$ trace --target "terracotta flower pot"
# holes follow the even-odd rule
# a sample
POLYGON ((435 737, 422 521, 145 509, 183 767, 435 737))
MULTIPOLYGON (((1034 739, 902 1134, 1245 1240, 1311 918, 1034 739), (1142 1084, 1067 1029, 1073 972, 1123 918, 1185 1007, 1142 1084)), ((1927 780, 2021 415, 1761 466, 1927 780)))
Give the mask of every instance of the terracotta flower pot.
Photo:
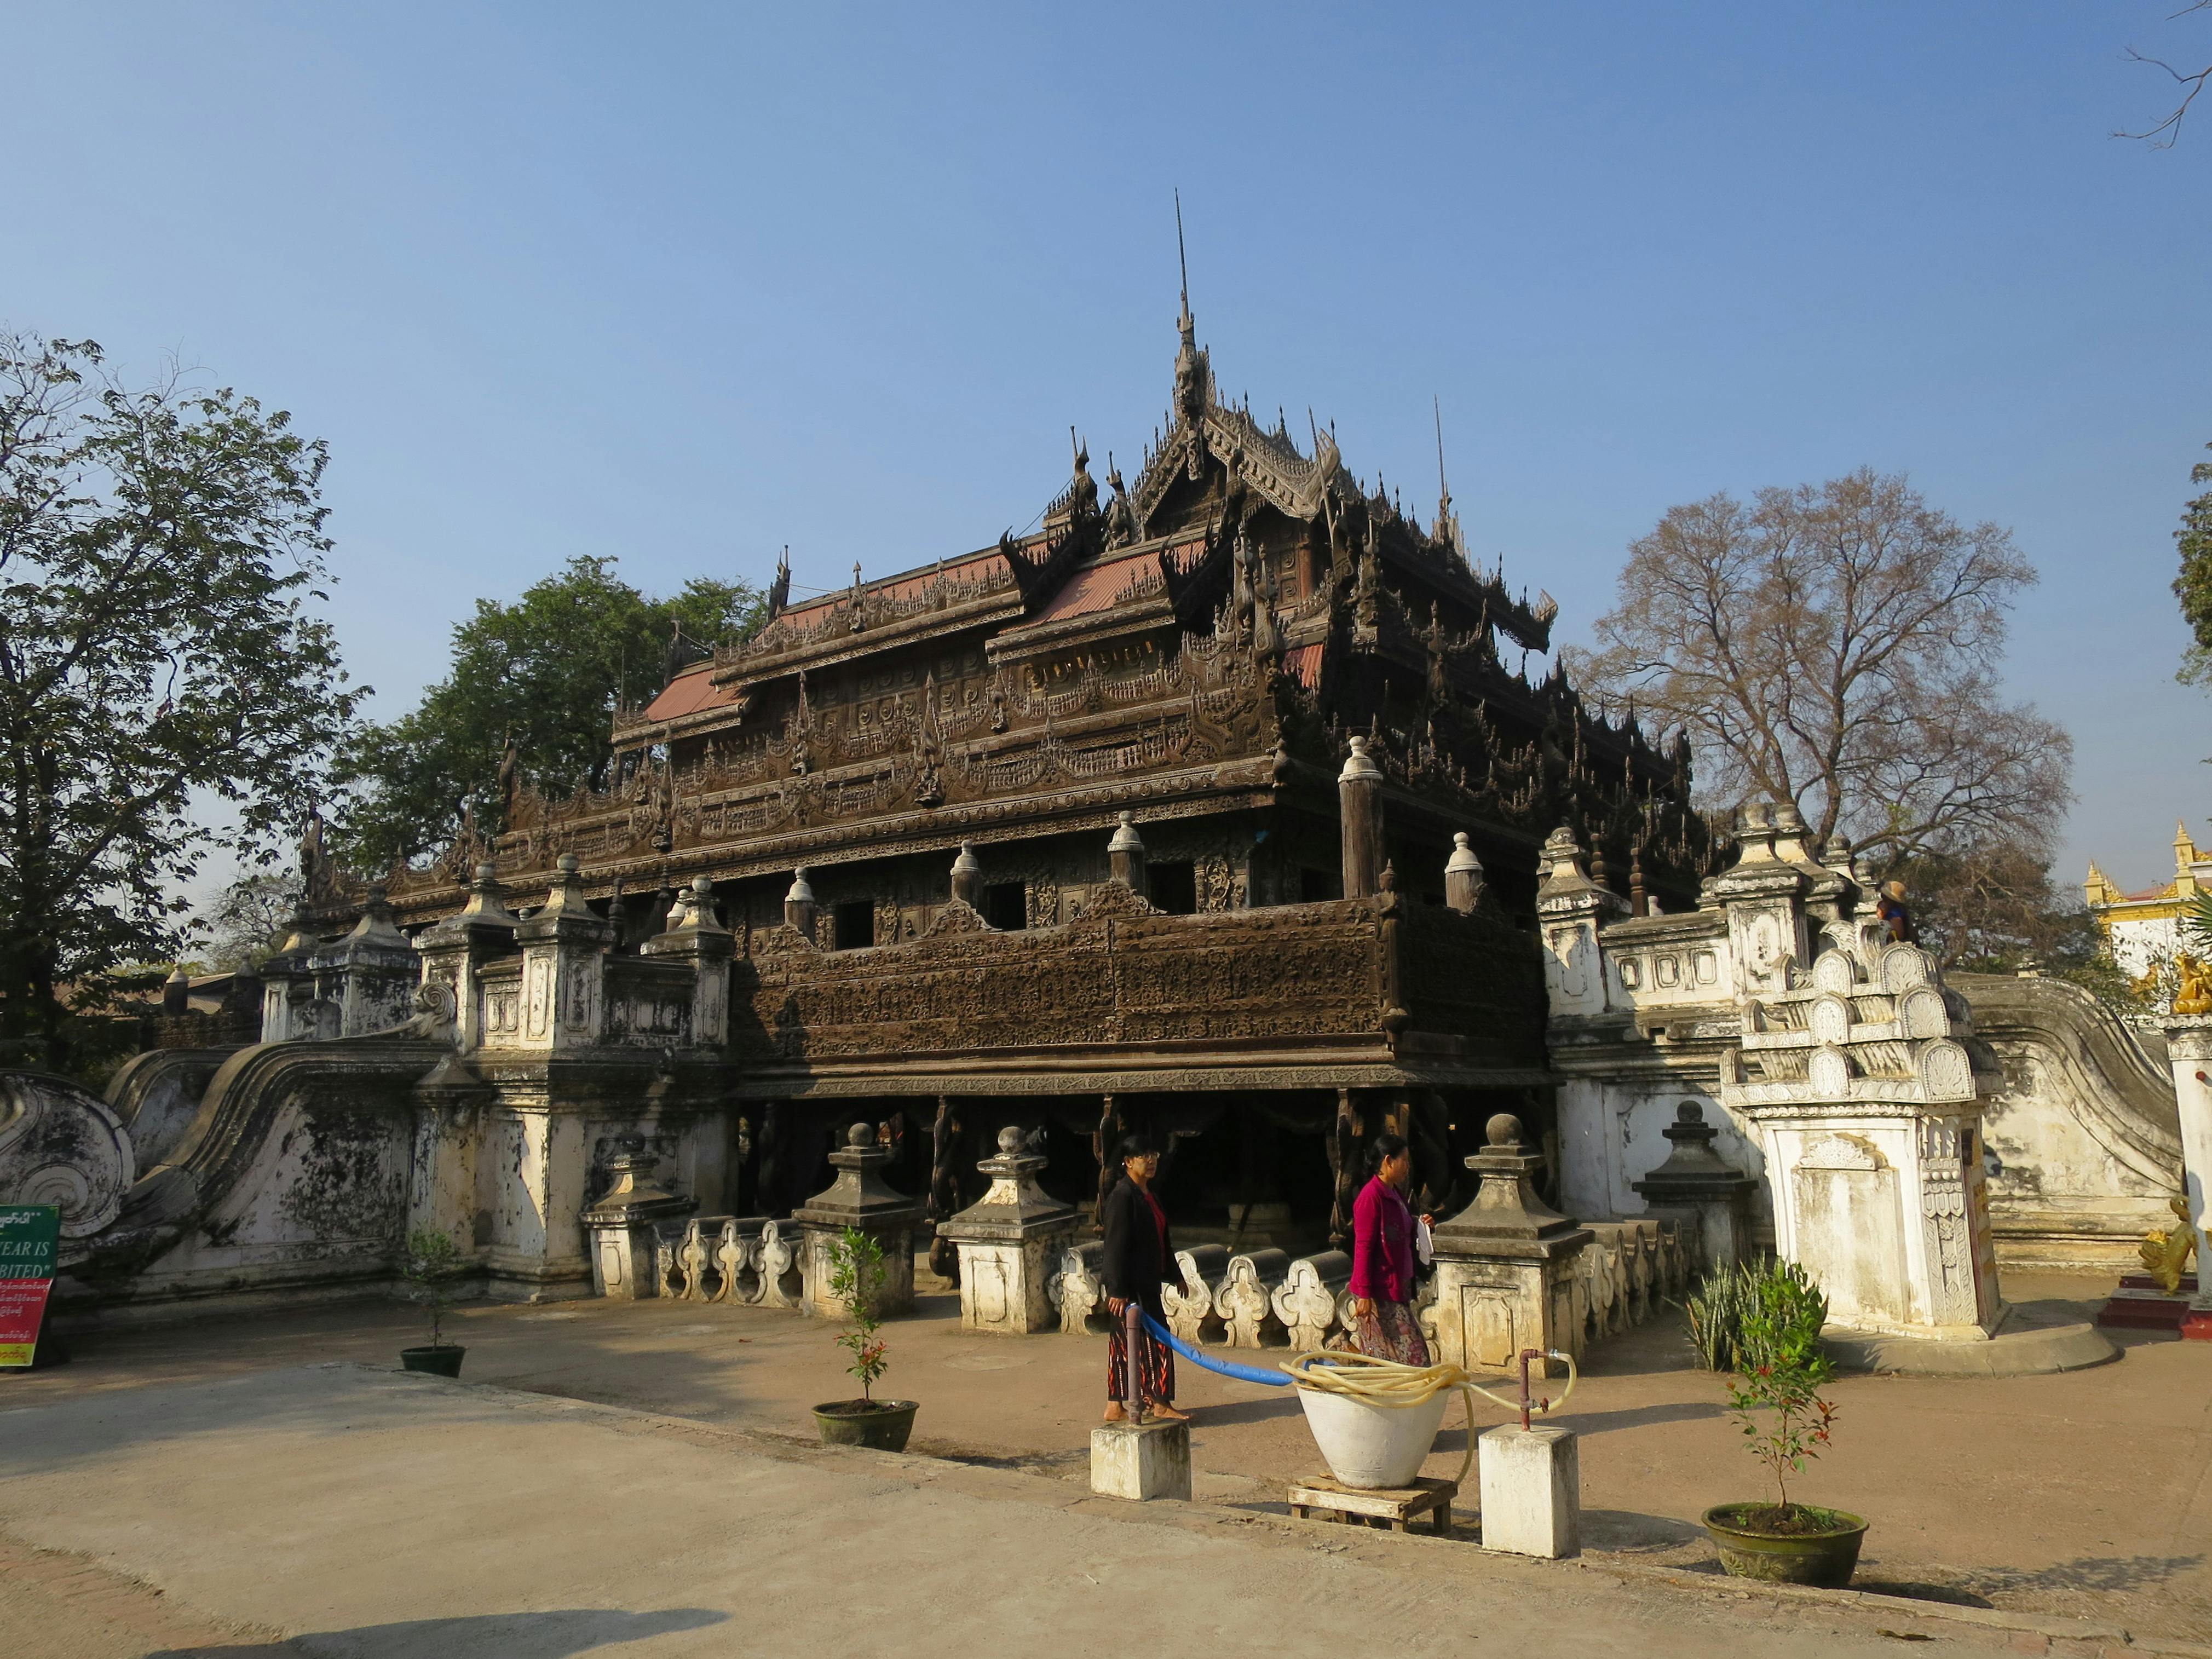
POLYGON ((812 1408, 822 1442, 830 1444, 856 1444, 878 1449, 902 1451, 907 1446, 919 1402, 851 1400, 822 1404, 812 1408))
POLYGON ((1846 1587, 1855 1571, 1868 1521, 1849 1513, 1804 1505, 1794 1506, 1799 1514, 1816 1523, 1811 1531, 1778 1532, 1763 1523, 1776 1506, 1760 1503, 1737 1503, 1717 1506, 1705 1512, 1702 1523, 1717 1547, 1724 1571, 1732 1577, 1830 1588, 1846 1587))
POLYGON ((417 1346, 402 1350, 400 1358, 404 1370, 458 1378, 466 1349, 463 1346, 442 1344, 435 1346, 417 1346))

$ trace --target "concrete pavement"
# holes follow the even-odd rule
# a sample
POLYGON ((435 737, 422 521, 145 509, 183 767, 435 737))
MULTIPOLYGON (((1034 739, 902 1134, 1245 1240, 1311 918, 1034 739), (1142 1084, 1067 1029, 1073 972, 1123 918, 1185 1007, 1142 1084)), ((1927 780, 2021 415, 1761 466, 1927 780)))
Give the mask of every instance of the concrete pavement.
MULTIPOLYGON (((267 1544, 211 1526, 182 1534, 178 1559, 143 1565, 175 1516, 256 1519, 253 1492, 269 1494, 284 1541, 348 1526, 354 1507, 428 1443, 476 1474, 449 1499, 435 1464, 415 1481, 418 1515, 392 1498, 368 1535, 346 1534, 352 1559, 379 1564, 417 1535, 438 1537, 441 1555, 520 1549, 550 1577, 503 1579, 510 1600, 451 1614, 466 1620, 544 1613, 531 1640, 665 1642, 687 1633, 634 1622, 720 1606, 678 1595, 690 1578, 641 1567, 664 1598, 588 1601, 571 1595, 570 1542, 594 1538, 599 1437, 677 1444, 838 1478, 819 1492, 745 1510, 732 1525, 811 1538, 826 1552, 858 1534, 819 1529, 859 1465, 813 1447, 808 1405, 851 1392, 825 1326, 760 1310, 664 1302, 468 1307, 452 1327, 470 1348, 466 1379, 529 1394, 396 1381, 360 1429, 331 1425, 327 1376, 308 1362, 389 1364, 415 1334, 412 1310, 384 1301, 80 1335, 73 1365, 0 1380, 1 1532, 14 1534, 20 1560, 0 1554, 0 1628, 76 1628, 90 1643, 112 1613, 127 1633, 83 1657, 198 1650, 234 1632, 264 1651, 278 1633, 410 1624, 427 1616, 409 1580, 385 1584, 354 1620, 250 1595, 185 1593, 197 1556, 266 1553, 267 1544), (45 1504, 69 1516, 77 1480, 116 1492, 104 1541, 42 1531, 45 1504), (528 1468, 507 1475, 471 1442, 546 1421, 556 1431, 529 1439, 528 1468), (288 1491, 291 1468, 326 1464, 331 1513, 288 1491), (534 1496, 520 1520, 471 1507, 505 1479, 534 1496), (157 1597, 131 1576, 156 1571, 179 1588, 157 1597), (357 1469, 336 1454, 374 1443, 374 1457, 357 1469), (447 1511, 473 1517, 451 1537, 447 1511)), ((1918 1616, 1932 1600, 1961 1606, 1955 1618, 2087 1619, 2149 1638, 2212 1638, 2212 1395, 2197 1346, 2142 1340, 2123 1362, 2084 1373, 2003 1380, 1840 1378, 1838 1443, 1806 1476, 1808 1495, 1874 1518, 1858 1583, 1894 1618, 1918 1616)), ((1586 1594, 1590 1571, 1626 1574, 1648 1593, 1672 1570, 1698 1602, 1732 1597, 1693 1519, 1704 1504, 1754 1491, 1758 1474, 1720 1405, 1718 1379, 1687 1368, 1681 1334, 1665 1322, 1601 1345, 1565 1419, 1582 1433, 1588 1555, 1583 1568, 1528 1567, 1543 1599, 1586 1594)), ((921 1317, 893 1322, 890 1391, 923 1401, 913 1458, 866 1465, 908 1492, 1003 1476, 992 1500, 1085 1507, 1085 1437, 1103 1391, 1103 1342, 1053 1335, 1016 1340, 962 1334, 951 1297, 924 1296, 921 1317)), ((1316 1466, 1295 1401, 1184 1368, 1183 1400, 1198 1410, 1196 1535, 1276 1536, 1284 1481, 1316 1466)), ((696 1528, 647 1512, 633 1524, 678 1554, 698 1547, 696 1528)), ((911 1563, 924 1603, 939 1571, 971 1577, 994 1553, 979 1547, 950 1568, 911 1563)), ((431 1637, 398 1629, 351 1638, 359 1651, 401 1651, 431 1637)), ((1452 1580, 1515 1570, 1458 1545, 1452 1580)), ((1449 1474, 1465 1444, 1454 1412, 1429 1468, 1449 1474)), ((2100 1295, 2102 1285, 2054 1281, 2039 1288, 2056 1300, 2100 1295)), ((301 1583, 349 1583, 336 1559, 303 1569, 301 1583)), ((1020 1581, 1030 1540, 1018 1522, 1006 1571, 1020 1581)), ((679 1482, 661 1504, 688 1513, 696 1494, 679 1482)), ((1379 1571, 1398 1577, 1407 1546, 1393 1541, 1379 1571)))
POLYGON ((1319 1530, 1210 1505, 1115 1505, 1056 1479, 937 1460, 823 1449, 620 1408, 338 1364, 72 1396, 0 1413, 0 1523, 14 1547, 7 1609, 19 1620, 106 1599, 109 1615, 41 1625, 55 1639, 18 1650, 58 1659, 297 1654, 364 1658, 542 1659, 607 1650, 647 1656, 884 1653, 981 1659, 1046 1653, 1257 1656, 1370 1650, 1419 1656, 1482 1651, 1586 1656, 1890 1654, 1899 1638, 1929 1635, 1960 1654, 2021 1650, 2017 1632, 1932 1622, 1907 1603, 1778 1597, 1719 1581, 1693 1588, 1483 1554, 1472 1545, 1319 1530), (114 1614, 159 1593, 160 1615, 118 1635, 114 1614))

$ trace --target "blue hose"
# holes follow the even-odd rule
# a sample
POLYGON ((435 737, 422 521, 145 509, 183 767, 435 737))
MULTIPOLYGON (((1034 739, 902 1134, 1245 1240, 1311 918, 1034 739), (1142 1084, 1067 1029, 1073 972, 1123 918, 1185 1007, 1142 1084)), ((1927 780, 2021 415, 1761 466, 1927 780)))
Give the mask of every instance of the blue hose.
POLYGON ((1144 1320, 1152 1336, 1186 1359, 1203 1368, 1240 1381, 1269 1386, 1290 1386, 1293 1379, 1279 1370, 1270 1371, 1207 1357, 1185 1346, 1146 1310, 1144 1320))

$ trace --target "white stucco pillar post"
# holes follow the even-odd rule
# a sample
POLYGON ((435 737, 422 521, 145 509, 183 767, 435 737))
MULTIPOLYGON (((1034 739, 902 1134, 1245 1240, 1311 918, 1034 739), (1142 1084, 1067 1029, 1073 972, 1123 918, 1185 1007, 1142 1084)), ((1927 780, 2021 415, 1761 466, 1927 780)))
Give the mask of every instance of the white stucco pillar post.
POLYGON ((2197 1232, 2197 1291, 2182 1326, 2185 1338, 2212 1341, 2212 1016, 2172 1016, 2166 1027, 2183 1146, 2184 1187, 2190 1223, 2197 1232))

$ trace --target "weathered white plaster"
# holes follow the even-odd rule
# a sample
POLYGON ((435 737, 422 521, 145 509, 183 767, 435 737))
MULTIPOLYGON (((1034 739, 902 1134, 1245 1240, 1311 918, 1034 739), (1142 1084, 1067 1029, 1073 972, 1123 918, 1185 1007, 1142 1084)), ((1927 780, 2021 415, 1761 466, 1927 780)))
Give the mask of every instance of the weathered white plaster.
POLYGON ((1095 1494, 1134 1500, 1168 1498, 1191 1501, 1193 1490, 1188 1424, 1158 1421, 1140 1425, 1121 1424, 1095 1426, 1091 1436, 1091 1486, 1095 1494))
POLYGON ((1571 1558, 1580 1553, 1580 1498, 1577 1439, 1574 1432, 1563 1427, 1540 1425, 1524 1430, 1516 1424, 1487 1430, 1478 1439, 1483 1547, 1552 1559, 1571 1558))

